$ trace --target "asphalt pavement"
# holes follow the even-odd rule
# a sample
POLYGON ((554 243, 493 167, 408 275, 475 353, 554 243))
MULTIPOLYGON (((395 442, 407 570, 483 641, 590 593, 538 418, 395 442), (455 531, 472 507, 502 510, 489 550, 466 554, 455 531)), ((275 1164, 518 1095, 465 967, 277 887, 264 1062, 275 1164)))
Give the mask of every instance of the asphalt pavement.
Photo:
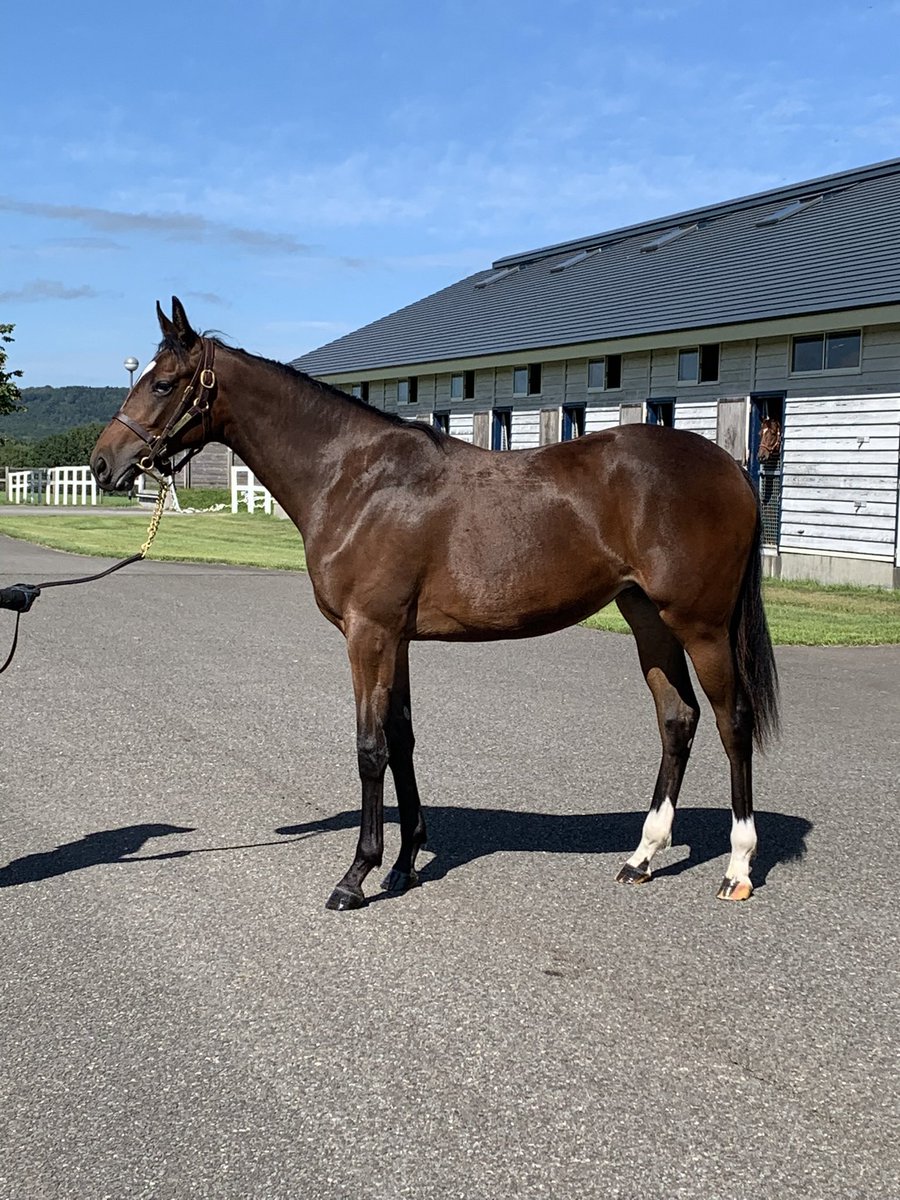
MULTIPOLYGON (((18 658, 0 681, 0 1200, 244 1200, 596 1198, 658 1200, 894 1200, 898 1197, 898 907, 895 881, 900 767, 900 648, 779 649, 785 730, 780 746, 756 766, 759 851, 754 899, 740 906, 714 900, 728 854, 728 770, 706 705, 675 824, 675 842, 646 888, 618 887, 613 876, 637 842, 659 759, 655 721, 630 638, 578 629, 524 643, 414 646, 412 659, 418 771, 431 834, 422 887, 399 899, 381 896, 373 873, 367 909, 334 914, 323 903, 354 855, 358 802, 351 688, 343 641, 317 612, 306 575, 145 561, 93 585, 45 592, 21 622, 18 658)), ((103 564, 0 537, 0 585, 84 573, 103 564)), ((389 786, 386 865, 397 851, 398 829, 389 786)), ((0 662, 12 636, 14 614, 0 611, 0 662)))

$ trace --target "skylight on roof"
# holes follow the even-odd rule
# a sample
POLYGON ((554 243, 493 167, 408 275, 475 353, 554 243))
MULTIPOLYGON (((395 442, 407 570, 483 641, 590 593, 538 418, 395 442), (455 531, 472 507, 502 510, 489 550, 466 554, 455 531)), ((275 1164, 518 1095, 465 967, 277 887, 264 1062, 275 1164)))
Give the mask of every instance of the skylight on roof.
POLYGON ((476 289, 483 289, 519 271, 520 267, 517 265, 496 270, 474 284, 476 289))
POLYGON ((642 253, 653 252, 696 230, 698 226, 696 222, 691 224, 670 229, 658 235, 640 248, 642 253))
POLYGON ((757 227, 771 226, 781 222, 817 203, 823 198, 822 193, 814 196, 795 199, 757 221, 757 227))
POLYGON ((601 253, 601 247, 595 247, 590 249, 582 249, 575 254, 550 268, 551 273, 558 273, 587 259, 601 253))

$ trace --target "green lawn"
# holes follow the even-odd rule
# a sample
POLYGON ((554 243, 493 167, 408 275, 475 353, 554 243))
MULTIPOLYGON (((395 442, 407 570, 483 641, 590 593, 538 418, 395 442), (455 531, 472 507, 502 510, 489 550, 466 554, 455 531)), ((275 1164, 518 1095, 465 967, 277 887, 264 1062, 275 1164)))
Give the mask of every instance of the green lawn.
MULTIPOLYGON (((156 560, 235 564, 291 570, 306 569, 301 537, 291 522, 258 514, 228 513, 165 514, 148 557, 156 560)), ((0 518, 0 533, 73 553, 120 558, 136 553, 146 538, 150 512, 144 509, 140 515, 111 517, 80 516, 17 516, 0 518)))
MULTIPOLYGON (((812 584, 765 581, 764 592, 772 638, 777 644, 852 645, 900 643, 900 592, 870 588, 824 587, 812 584)), ((306 568, 301 539, 291 521, 257 515, 223 513, 185 515, 165 514, 149 557, 161 560, 225 563, 293 570, 306 568)), ((145 539, 150 512, 144 511, 138 516, 17 516, 0 518, 0 533, 75 553, 121 558, 136 552, 145 539)), ((584 622, 590 627, 619 632, 629 631, 614 605, 584 622)))
MULTIPOLYGON (((766 610, 773 641, 777 644, 827 645, 867 645, 900 643, 900 591, 888 591, 876 588, 859 588, 766 580, 763 585, 766 610)), ((629 632, 627 624, 613 605, 584 622, 590 627, 617 632, 629 632)))

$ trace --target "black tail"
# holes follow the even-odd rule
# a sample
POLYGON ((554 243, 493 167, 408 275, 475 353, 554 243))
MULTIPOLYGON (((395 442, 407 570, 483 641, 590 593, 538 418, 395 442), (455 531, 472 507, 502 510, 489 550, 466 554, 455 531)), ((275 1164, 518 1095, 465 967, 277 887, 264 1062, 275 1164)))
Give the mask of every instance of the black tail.
POLYGON ((732 621, 732 643, 737 673, 753 714, 753 736, 756 744, 761 750, 778 736, 780 727, 778 704, 779 689, 777 671, 761 593, 762 575, 761 553, 762 541, 762 528, 761 517, 758 510, 755 537, 750 553, 732 621))

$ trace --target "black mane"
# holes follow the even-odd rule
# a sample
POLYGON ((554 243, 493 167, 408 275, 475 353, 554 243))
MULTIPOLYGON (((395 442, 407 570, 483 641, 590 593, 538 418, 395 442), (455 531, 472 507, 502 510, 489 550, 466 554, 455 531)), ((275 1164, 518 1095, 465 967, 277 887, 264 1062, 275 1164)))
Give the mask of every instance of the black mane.
MULTIPOLYGON (((426 422, 418 419, 411 421, 373 406, 347 392, 319 380, 287 364, 267 358, 228 344, 222 337, 212 331, 206 331, 200 336, 222 348, 273 368, 294 381, 300 381, 326 396, 334 397, 368 413, 373 413, 388 423, 407 430, 412 429, 425 434, 434 444, 443 448, 447 436, 426 422)), ((177 339, 166 336, 159 344, 157 352, 170 351, 181 361, 186 357, 186 351, 177 339)))

